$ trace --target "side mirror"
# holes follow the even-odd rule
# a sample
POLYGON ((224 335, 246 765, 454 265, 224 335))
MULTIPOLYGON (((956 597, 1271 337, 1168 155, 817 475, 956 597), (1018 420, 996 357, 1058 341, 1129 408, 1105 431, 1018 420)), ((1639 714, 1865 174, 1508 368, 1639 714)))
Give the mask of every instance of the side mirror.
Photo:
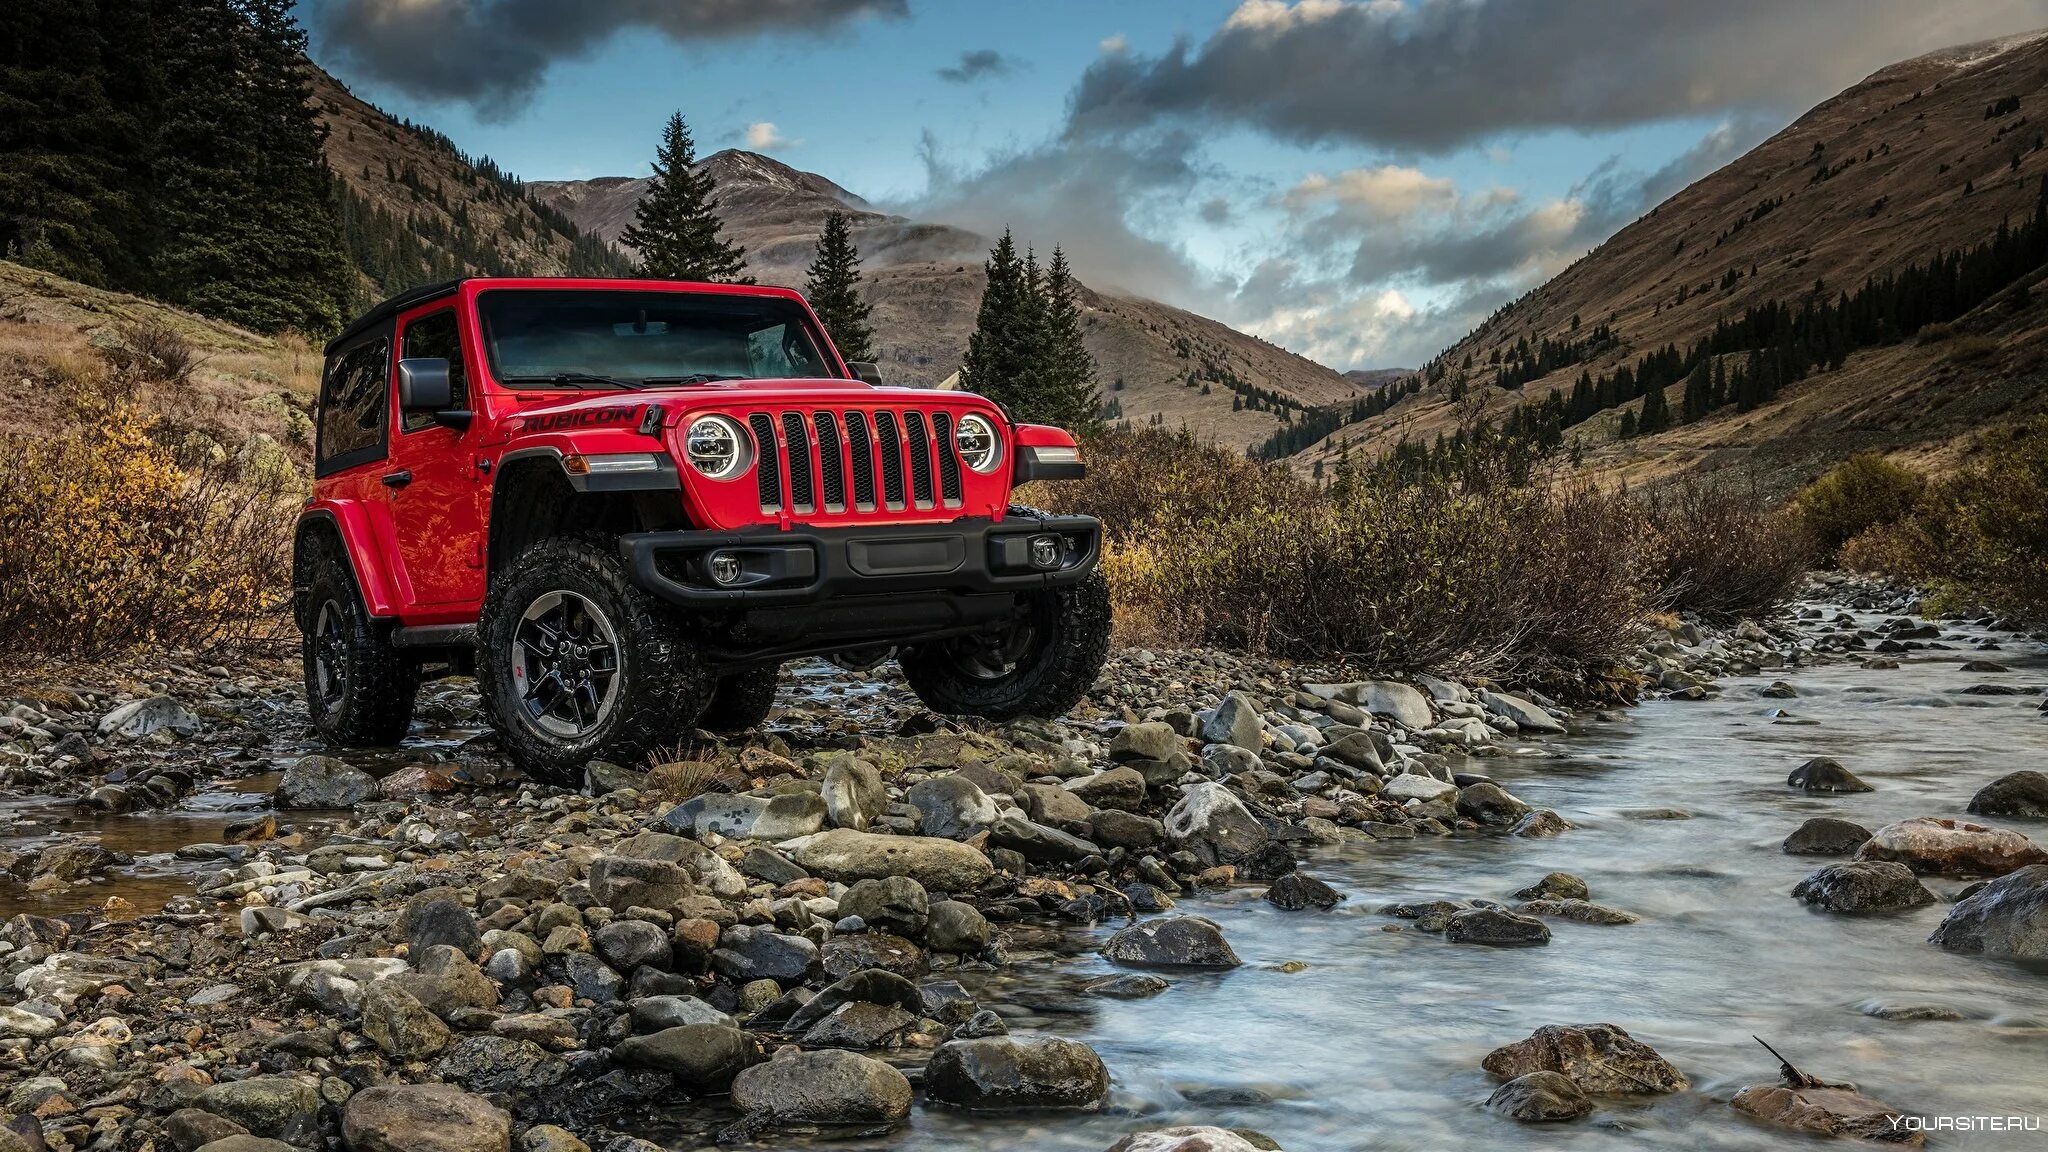
POLYGON ((461 431, 467 429, 471 422, 472 413, 453 409, 453 392, 450 376, 450 363, 446 358, 402 358, 398 364, 398 380, 399 404, 402 413, 422 413, 431 416, 435 423, 461 431))
POLYGON ((882 386, 883 382, 877 362, 848 362, 847 366, 853 373, 856 378, 875 386, 882 386))

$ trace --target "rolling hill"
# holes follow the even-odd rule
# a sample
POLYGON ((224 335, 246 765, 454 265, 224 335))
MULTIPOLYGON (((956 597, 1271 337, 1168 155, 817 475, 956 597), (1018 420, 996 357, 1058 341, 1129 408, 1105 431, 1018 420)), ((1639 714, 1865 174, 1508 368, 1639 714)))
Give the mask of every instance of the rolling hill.
MULTIPOLYGON (((1430 441, 1482 416, 1498 424, 1520 404, 1570 390, 1583 372, 1598 380, 1666 345, 1684 351, 1716 328, 1764 305, 1826 303, 1871 281, 1980 244, 2030 220, 2048 185, 2048 32, 1940 51, 1887 67, 1817 106, 1740 158, 1670 197, 1545 284, 1510 305, 1430 363, 1426 389, 1382 415, 1348 426, 1294 459, 1304 467, 1345 445, 1373 455, 1404 439, 1430 441)), ((1641 412, 1640 397, 1568 428, 1595 476, 1647 481, 1682 471, 1745 465, 1773 489, 1796 483, 1836 458, 1864 448, 1938 457, 1983 425, 2044 408, 2042 344, 2048 309, 2029 286, 2039 270, 1952 320, 1897 340, 1860 347, 1837 368, 1813 372, 1750 411, 1728 407, 1653 435, 1621 438, 1623 414, 1641 412)), ((1680 408, 1680 388, 1665 393, 1671 410, 1680 408)))

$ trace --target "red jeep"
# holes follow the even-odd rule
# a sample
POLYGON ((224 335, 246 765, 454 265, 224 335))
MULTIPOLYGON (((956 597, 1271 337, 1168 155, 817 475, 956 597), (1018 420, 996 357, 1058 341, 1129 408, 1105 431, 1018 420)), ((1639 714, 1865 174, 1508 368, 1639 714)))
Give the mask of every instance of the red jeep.
POLYGON ((408 291, 368 311, 328 345, 317 419, 316 486, 297 527, 293 578, 309 711, 318 731, 337 745, 393 744, 406 732, 423 678, 473 671, 511 758, 536 777, 574 787, 592 758, 633 763, 699 729, 736 732, 761 722, 771 706, 781 662, 815 655, 866 668, 895 653, 910 687, 936 712, 998 718, 1065 713, 1089 690, 1106 656, 1111 619, 1094 518, 1047 515, 1009 504, 1016 483, 1083 474, 1074 438, 1057 428, 1011 422, 992 401, 960 392, 882 387, 873 365, 844 363, 800 294, 780 288, 655 281, 475 278, 408 291))

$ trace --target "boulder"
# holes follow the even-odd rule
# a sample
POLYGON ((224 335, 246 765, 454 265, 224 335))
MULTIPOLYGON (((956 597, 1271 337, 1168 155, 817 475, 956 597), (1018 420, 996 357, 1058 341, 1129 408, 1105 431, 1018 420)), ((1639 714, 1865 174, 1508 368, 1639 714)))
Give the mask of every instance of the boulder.
POLYGON ((1285 910, 1330 909, 1345 898, 1322 881, 1296 871, 1284 875, 1273 881, 1264 894, 1264 899, 1285 910))
POLYGON ((1191 852, 1207 866, 1229 863, 1262 847, 1269 838, 1264 826, 1226 786, 1213 782, 1201 782, 1188 787, 1167 814, 1164 822, 1169 842, 1174 848, 1191 852))
POLYGON ((737 925, 723 931, 712 955, 712 966, 721 974, 741 983, 768 978, 786 986, 801 982, 818 960, 818 945, 805 937, 780 934, 765 926, 737 925))
POLYGON ((1449 917, 1445 926, 1446 940, 1456 943, 1467 943, 1494 946, 1533 946, 1549 944, 1551 937, 1550 930, 1541 920, 1497 907, 1479 907, 1456 912, 1449 917))
POLYGON ((1488 690, 1480 692, 1480 700, 1487 712, 1513 721, 1519 731, 1546 734, 1560 734, 1566 731, 1565 725, 1536 704, 1517 696, 1488 690))
POLYGON ((945 1042, 934 1050, 924 1072, 923 1085, 927 1101, 975 1110, 1097 1108, 1106 1100, 1109 1087, 1108 1073, 1097 1053, 1084 1043, 1058 1038, 1021 1040, 1008 1036, 945 1042))
POLYGON ((1847 1087, 1788 1087, 1779 1084, 1743 1087, 1730 1102, 1734 1108, 1768 1123, 1817 1135, 1853 1137, 1913 1147, 1924 1146, 1924 1133, 1901 1127, 1906 1115, 1847 1087))
POLYGON ((1633 913, 1580 899, 1554 899, 1547 898, 1525 901, 1516 907, 1516 911, 1525 915, 1551 917, 1600 926, 1617 926, 1638 923, 1641 918, 1633 913))
POLYGON ((1512 827, 1532 810, 1528 805, 1494 783, 1480 782, 1457 790, 1456 809, 1462 815, 1480 825, 1490 827, 1512 827))
POLYGON ((1166 833, 1163 823, 1153 818, 1134 813, 1109 809, 1096 812, 1090 822, 1090 839, 1105 848, 1124 848, 1140 852, 1158 847, 1165 842, 1166 833))
POLYGON ((633 1000, 630 1006, 632 1025, 635 1032, 650 1033, 691 1024, 721 1024, 730 1026, 735 1023, 730 1016, 695 996, 670 994, 641 997, 633 1000))
POLYGON ((1127 1135, 1109 1148, 1106 1152, 1256 1152, 1267 1145, 1254 1144, 1235 1131, 1209 1126, 1178 1126, 1127 1135))
POLYGON ((672 861, 606 854, 593 861, 587 878, 591 894, 597 903, 616 912, 623 912, 634 907, 668 910, 684 899, 698 893, 694 878, 686 868, 672 861))
POLYGON ((887 810, 888 793, 880 774, 875 766, 848 753, 842 753, 831 758, 824 771, 820 792, 830 822, 836 827, 862 829, 887 810))
POLYGON ((176 700, 168 696, 159 695, 117 706, 101 718, 96 729, 98 736, 137 739, 167 730, 178 736, 191 736, 199 730, 199 720, 176 700))
POLYGON ((992 826, 1001 814, 998 806, 981 787, 964 775, 953 773, 924 780, 912 785, 905 793, 906 801, 920 811, 924 835, 954 840, 966 840, 992 826))
POLYGON ((1485 1057, 1481 1066, 1496 1079, 1512 1080, 1540 1070, 1560 1073, 1577 1084, 1584 1092, 1596 1095, 1661 1094, 1686 1090, 1689 1085, 1685 1077, 1658 1053, 1613 1024, 1597 1023, 1573 1026, 1545 1025, 1526 1039, 1494 1050, 1485 1057))
POLYGON ((819 962, 825 973, 837 979, 865 969, 880 969, 907 977, 922 974, 927 966, 923 951, 908 939, 883 932, 837 933, 819 949, 819 962))
POLYGON ((1442 799, 1454 799, 1459 790, 1454 783, 1419 773, 1400 773, 1389 779, 1381 790, 1381 796, 1400 802, 1415 800, 1426 802, 1442 799))
POLYGON ((913 1092, 907 1077, 889 1064, 849 1051, 824 1050, 808 1052, 792 1052, 742 1070, 733 1080, 731 1090, 732 1103, 745 1115, 766 1114, 778 1122, 810 1124, 871 1124, 899 1122, 909 1115, 913 1092))
POLYGON ((988 842, 991 847, 1016 851, 1032 863, 1069 863, 1100 854, 1101 850, 1097 845, 1050 826, 1032 821, 1012 810, 1000 818, 990 830, 988 842))
POLYGON ((1258 704, 1242 692, 1230 691, 1203 723, 1201 733, 1203 741, 1210 744, 1225 744, 1245 749, 1256 754, 1264 748, 1263 725, 1258 704))
POLYGON ((472 1092, 492 1094, 544 1088, 559 1083, 568 1076, 569 1064, 561 1057, 549 1052, 533 1040, 501 1035, 469 1035, 450 1046, 435 1066, 435 1072, 442 1079, 472 1092))
POLYGON ((845 883, 897 875, 908 876, 930 890, 965 893, 978 887, 995 872, 987 857, 974 848, 951 840, 927 836, 896 836, 837 829, 789 841, 779 846, 811 874, 845 883))
POLYGON ((297 1135, 308 1134, 321 1105, 319 1089, 312 1080, 289 1076, 257 1076, 241 1080, 217 1083, 203 1088, 194 1102, 196 1107, 234 1122, 249 1132, 262 1137, 290 1139, 297 1135))
POLYGON ((857 916, 871 929, 906 936, 917 936, 924 932, 930 912, 929 898, 923 886, 908 877, 893 876, 887 878, 862 880, 852 885, 839 900, 837 912, 841 917, 857 916))
POLYGON ((2048 853, 2019 833, 1950 819, 1916 818, 1881 827, 1858 851, 1858 859, 1898 861, 1918 873, 1957 876, 1984 875, 1998 876, 2032 864, 2048 863, 2048 853))
POLYGON ((437 1054, 448 1045, 452 1037, 449 1028, 414 996, 391 977, 373 982, 364 993, 361 1009, 361 1027, 363 1035, 389 1056, 401 1061, 419 1060, 437 1054))
POLYGON ((1832 856, 1848 854, 1855 851, 1872 836, 1869 830, 1854 822, 1828 817, 1815 817, 1807 820, 1786 837, 1781 847, 1784 854, 1832 856))
POLYGON ((763 795, 758 793, 700 795, 671 810, 663 819, 671 826, 701 836, 714 833, 733 839, 757 839, 777 841, 814 834, 825 827, 830 812, 822 795, 804 789, 763 795))
POLYGON ((1382 771, 1385 765, 1385 754, 1374 734, 1366 731, 1351 731, 1331 741, 1320 750, 1321 755, 1332 759, 1351 768, 1376 774, 1382 771))
POLYGON ((629 974, 644 965, 665 971, 673 967, 673 957, 668 933, 654 924, 639 920, 621 919, 603 925, 592 935, 592 942, 598 955, 611 967, 619 972, 629 974))
POLYGON ((1948 950, 2030 960, 2048 960, 2048 865, 2039 864, 2026 866, 1989 882, 1952 907, 1929 941, 1948 950))
POLYGON ((1174 753, 1182 750, 1182 737, 1169 725, 1159 722, 1145 722, 1127 725, 1112 737, 1108 750, 1111 759, 1120 762, 1139 760, 1164 761, 1174 753))
POLYGON ((1135 810, 1144 803, 1147 787, 1145 777, 1135 769, 1120 766, 1068 781, 1064 787, 1092 808, 1103 809, 1135 810))
POLYGON ((1537 809, 1528 814, 1514 826, 1511 832, 1515 836, 1529 838, 1551 838, 1571 830, 1575 826, 1552 809, 1537 809))
POLYGON ((1123 928, 1110 937, 1100 951, 1101 955, 1114 963, 1146 967, 1232 968, 1242 964, 1216 924, 1204 918, 1192 916, 1168 916, 1145 921, 1123 928))
POLYGON ((281 809, 349 809, 377 794, 377 782, 369 774, 334 757, 314 755, 301 758, 282 773, 272 798, 274 806, 281 809))
POLYGON ((1858 778, 1844 766, 1832 758, 1823 756, 1810 759, 1793 771, 1788 778, 1788 786, 1812 793, 1861 793, 1873 791, 1872 787, 1858 778))
POLYGON ((736 1028, 718 1024, 693 1024, 667 1029, 648 1035, 628 1037, 611 1051, 614 1062, 627 1067, 651 1068, 670 1073, 681 1087, 695 1095, 724 1091, 740 1071, 762 1060, 754 1040, 736 1028))
POLYGON ((423 902, 419 907, 410 909, 410 926, 406 937, 410 956, 420 956, 434 946, 451 946, 466 955, 476 956, 482 947, 481 936, 473 914, 457 900, 447 895, 423 902))
POLYGON ((1370 713, 1390 717, 1407 729, 1420 732, 1433 726, 1434 718, 1428 699, 1422 692, 1407 684, 1395 681, 1376 680, 1350 685, 1337 697, 1355 704, 1370 713))
POLYGON ((1830 865, 1801 881, 1791 892, 1795 898, 1828 911, 1857 914, 1897 911, 1933 903, 1936 899, 1905 865, 1888 861, 1852 861, 1830 865))
POLYGON ((861 1002, 852 1002, 838 1006, 801 1035, 803 1047, 815 1049, 828 1048, 862 1051, 878 1048, 890 1043, 894 1038, 917 1024, 917 1016, 898 1007, 861 1002))
POLYGON ((926 943, 933 951, 969 955, 979 954, 987 948, 991 938, 991 929, 984 915, 973 906, 960 901, 950 900, 932 904, 925 931, 926 943))
POLYGON ((640 832, 614 845, 611 854, 621 857, 669 862, 682 867, 696 883, 720 896, 731 897, 740 895, 747 887, 747 880, 736 868, 703 844, 680 836, 650 830, 640 832))
POLYGON ((1590 900, 1590 891, 1584 880, 1575 875, 1562 872, 1550 872, 1536 883, 1514 893, 1516 899, 1525 901, 1544 899, 1567 900, 1590 900))
POLYGON ((1566 1121, 1585 1116, 1593 1110, 1593 1103, 1576 1082, 1556 1072, 1540 1070, 1516 1077, 1496 1089, 1486 1102, 1488 1107, 1497 1113, 1522 1122, 1551 1122, 1566 1121))
POLYGON ((2022 770, 2005 775, 1984 786, 1970 800, 1967 811, 1974 815, 1999 817, 2048 818, 2048 773, 2034 770, 2022 770))
POLYGON ((792 1013, 784 1024, 783 1030, 794 1033, 804 1032, 843 1005, 854 1003, 892 1006, 914 1014, 923 1014, 925 1006, 920 988, 900 975, 877 969, 855 971, 826 987, 792 1013))
POLYGON ((350 1096, 342 1118, 342 1142, 349 1152, 508 1152, 510 1146, 511 1116, 483 1099, 448 1084, 418 1084, 387 1083, 365 1089, 350 1096))

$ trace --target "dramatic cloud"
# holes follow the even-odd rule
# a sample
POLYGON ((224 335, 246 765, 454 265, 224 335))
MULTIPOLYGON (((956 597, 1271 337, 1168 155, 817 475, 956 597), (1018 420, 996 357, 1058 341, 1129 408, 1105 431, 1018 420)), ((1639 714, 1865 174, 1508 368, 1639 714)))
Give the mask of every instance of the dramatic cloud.
POLYGON ((1199 45, 1183 38, 1157 58, 1109 52, 1092 64, 1072 98, 1070 132, 1116 129, 1178 119, 1250 126, 1294 142, 1361 142, 1411 151, 1443 151, 1521 130, 1586 130, 1750 109, 1796 112, 1887 63, 1948 45, 2023 31, 2048 23, 2048 0, 1799 0, 1718 0, 1712 3, 1658 3, 1622 0, 1247 0, 1199 45))
POLYGON ((682 44, 773 34, 822 36, 864 17, 900 18, 907 15, 907 0, 314 0, 309 17, 321 49, 365 74, 424 98, 471 102, 487 117, 505 118, 522 108, 554 62, 586 56, 626 29, 654 32, 682 44))
POLYGON ((955 84, 971 84, 984 79, 995 79, 1012 75, 1020 66, 1019 62, 992 49, 980 49, 962 53, 958 64, 936 70, 936 76, 955 84))
POLYGON ((756 151, 763 151, 774 148, 794 147, 802 141, 789 139, 781 135, 774 123, 764 121, 748 125, 744 132, 743 137, 747 148, 756 151))

